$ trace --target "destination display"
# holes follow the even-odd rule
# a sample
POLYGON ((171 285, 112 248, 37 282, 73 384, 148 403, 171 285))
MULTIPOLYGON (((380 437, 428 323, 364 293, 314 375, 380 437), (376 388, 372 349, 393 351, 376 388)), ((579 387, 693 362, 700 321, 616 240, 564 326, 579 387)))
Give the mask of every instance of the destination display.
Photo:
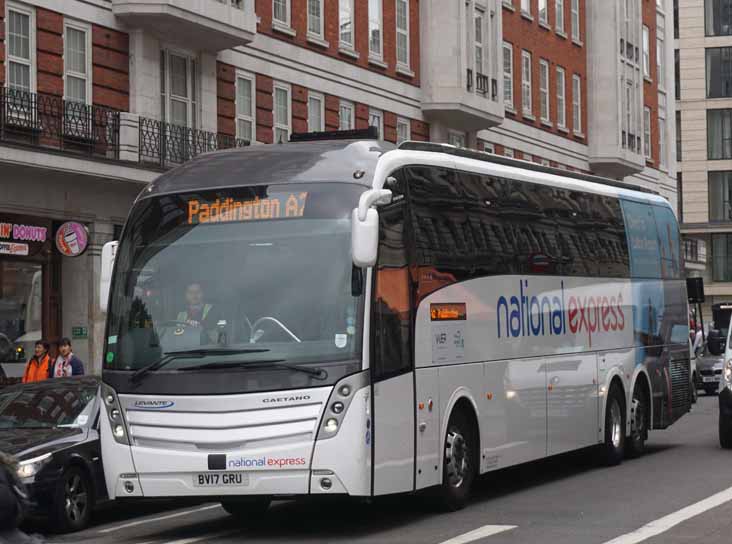
POLYGON ((238 222, 294 218, 302 218, 308 198, 308 192, 287 192, 285 193, 272 193, 264 198, 257 197, 253 199, 219 198, 209 201, 194 197, 188 200, 187 207, 187 221, 189 225, 215 223, 238 222))

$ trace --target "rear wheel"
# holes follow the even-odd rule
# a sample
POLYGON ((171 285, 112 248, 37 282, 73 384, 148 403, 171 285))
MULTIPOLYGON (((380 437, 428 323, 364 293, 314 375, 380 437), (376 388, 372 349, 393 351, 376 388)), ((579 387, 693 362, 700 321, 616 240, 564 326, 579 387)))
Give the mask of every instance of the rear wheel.
POLYGON ((272 499, 265 497, 247 497, 226 499, 221 501, 221 505, 226 512, 235 517, 241 521, 252 522, 256 522, 268 509, 272 499))
POLYGON ((612 385, 609 391, 605 413, 605 439, 602 448, 602 462, 610 467, 621 463, 624 455, 626 418, 625 415, 625 403, 621 388, 616 385, 612 385))
POLYGON ((631 433, 626 444, 627 448, 627 453, 629 457, 640 457, 645 451, 645 444, 648 436, 649 424, 649 405, 645 388, 641 387, 636 387, 633 396, 631 410, 631 433))
POLYGON ((444 455, 442 483, 436 490, 438 506, 443 510, 452 511, 458 510, 464 507, 469 497, 473 483, 478 473, 479 454, 478 439, 478 433, 471 421, 463 412, 458 410, 452 413, 449 421, 444 443, 444 455))

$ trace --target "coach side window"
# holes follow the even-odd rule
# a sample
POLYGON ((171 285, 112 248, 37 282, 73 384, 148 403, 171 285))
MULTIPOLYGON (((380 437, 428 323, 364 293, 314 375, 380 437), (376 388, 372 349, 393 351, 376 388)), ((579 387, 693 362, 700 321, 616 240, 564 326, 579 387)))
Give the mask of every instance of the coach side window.
POLYGON ((680 245, 678 225, 674 215, 670 208, 658 206, 652 206, 659 237, 661 264, 661 271, 663 279, 680 279, 681 275, 680 264, 680 245))
POLYGON ((659 248, 659 236, 652 207, 647 204, 623 200, 622 203, 631 261, 631 274, 633 278, 658 279, 662 278, 661 269, 661 260, 659 248))
POLYGON ((405 213, 406 201, 399 193, 400 189, 395 186, 391 187, 394 197, 392 203, 379 208, 379 238, 378 258, 375 274, 375 289, 374 304, 372 309, 374 333, 374 357, 373 376, 375 380, 382 380, 411 370, 410 339, 411 317, 410 286, 407 253, 405 242, 405 213))

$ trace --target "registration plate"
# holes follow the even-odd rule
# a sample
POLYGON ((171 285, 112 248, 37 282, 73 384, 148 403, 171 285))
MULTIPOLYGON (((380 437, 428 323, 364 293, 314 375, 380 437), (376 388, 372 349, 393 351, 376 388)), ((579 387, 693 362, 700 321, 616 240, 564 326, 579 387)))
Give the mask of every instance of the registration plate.
POLYGON ((714 382, 718 381, 716 377, 705 377, 707 376, 703 377, 703 382, 706 383, 710 382, 714 382))
POLYGON ((193 485, 197 487, 223 487, 249 486, 249 474, 244 472, 211 472, 209 473, 201 473, 193 475, 193 485))

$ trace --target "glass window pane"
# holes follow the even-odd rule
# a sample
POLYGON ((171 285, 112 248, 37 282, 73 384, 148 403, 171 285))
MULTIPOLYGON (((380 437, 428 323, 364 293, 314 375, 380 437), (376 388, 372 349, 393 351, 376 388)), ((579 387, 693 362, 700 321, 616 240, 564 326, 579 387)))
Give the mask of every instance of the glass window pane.
POLYGON ((86 103, 86 80, 68 75, 66 77, 66 98, 69 100, 86 103))
POLYGON ((171 123, 177 125, 184 126, 188 126, 188 106, 187 102, 176 100, 170 100, 171 119, 171 123))
POLYGON ((239 138, 249 141, 252 141, 252 122, 247 120, 241 119, 237 119, 237 133, 239 138))
POLYGON ((276 128, 274 132, 275 139, 275 143, 284 143, 288 141, 288 132, 286 129, 276 128))
POLYGON ((321 0, 308 0, 308 32, 319 35, 321 34, 321 0))
POLYGON ((280 22, 288 24, 287 0, 274 0, 273 7, 273 15, 274 19, 280 22))
POLYGON ((288 107, 287 102, 288 98, 288 94, 287 90, 280 88, 276 88, 275 91, 275 124, 288 125, 288 114, 287 116, 288 107))
POLYGON ((379 57, 382 55, 382 36, 381 32, 382 22, 382 9, 381 0, 368 0, 369 34, 369 52, 379 57))
POLYGON ((74 28, 67 27, 66 31, 65 54, 66 66, 67 70, 73 71, 80 74, 86 74, 86 33, 74 28))
POLYGON ((322 123, 321 107, 322 103, 319 98, 310 97, 308 101, 308 125, 309 131, 319 131, 323 130, 322 123))
POLYGON ((30 17, 28 15, 9 10, 8 23, 8 51, 9 55, 28 60, 30 60, 30 55, 29 34, 30 30, 29 21, 30 17))
POLYGON ((181 97, 188 98, 187 73, 187 63, 186 58, 174 55, 170 55, 170 61, 169 59, 170 70, 171 94, 181 97))
POLYGON ((10 61, 9 64, 9 80, 8 84, 10 88, 27 91, 30 91, 30 66, 10 61))
POLYGON ((353 17, 352 4, 353 0, 339 0, 339 18, 340 40, 342 43, 353 46, 353 17))
POLYGON ((252 82, 248 79, 242 78, 238 78, 237 83, 237 95, 236 100, 237 114, 241 115, 252 116, 252 88, 251 90, 252 82))
POLYGON ((408 39, 407 35, 402 33, 397 33, 397 61, 401 64, 408 64, 408 39))

